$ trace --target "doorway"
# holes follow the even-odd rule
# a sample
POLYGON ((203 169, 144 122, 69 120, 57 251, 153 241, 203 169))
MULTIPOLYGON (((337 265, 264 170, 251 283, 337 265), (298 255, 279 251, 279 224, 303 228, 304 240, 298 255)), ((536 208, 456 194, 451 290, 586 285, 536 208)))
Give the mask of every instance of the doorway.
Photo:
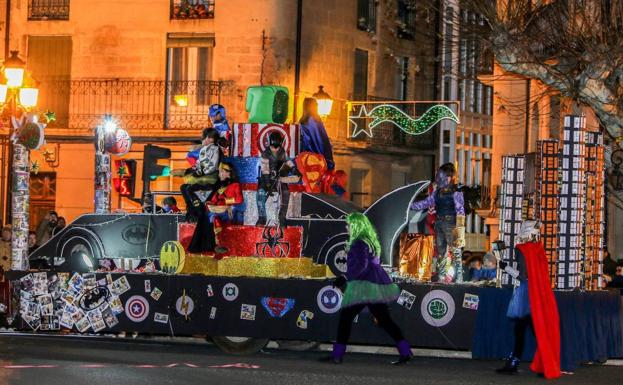
POLYGON ((29 211, 30 221, 30 229, 35 231, 38 225, 48 212, 55 209, 56 187, 56 172, 40 172, 39 174, 30 174, 30 207, 29 211))

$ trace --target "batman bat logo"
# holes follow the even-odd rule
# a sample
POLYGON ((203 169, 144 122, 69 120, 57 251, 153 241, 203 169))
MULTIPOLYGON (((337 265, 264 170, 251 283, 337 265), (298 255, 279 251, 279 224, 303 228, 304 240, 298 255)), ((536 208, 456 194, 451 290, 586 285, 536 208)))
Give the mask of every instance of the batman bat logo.
POLYGON ((154 228, 149 228, 145 225, 141 224, 132 224, 123 229, 122 234, 122 238, 128 243, 135 245, 140 245, 145 244, 149 239, 149 241, 153 240, 154 236, 154 228))
POLYGON ((93 310, 98 308, 108 301, 110 297, 110 293, 107 287, 103 286, 98 286, 83 294, 83 295, 79 297, 78 302, 79 305, 82 310, 87 311, 93 310))
POLYGON ((346 273, 347 269, 347 255, 345 251, 341 250, 335 255, 334 260, 334 264, 337 269, 338 270, 343 273, 346 273))
POLYGON ((426 181, 420 181, 397 189, 385 195, 381 198, 373 203, 364 213, 368 218, 377 230, 377 234, 381 245, 381 252, 382 262, 390 264, 394 246, 403 228, 407 225, 409 216, 409 206, 419 192, 423 191, 430 183, 426 181))

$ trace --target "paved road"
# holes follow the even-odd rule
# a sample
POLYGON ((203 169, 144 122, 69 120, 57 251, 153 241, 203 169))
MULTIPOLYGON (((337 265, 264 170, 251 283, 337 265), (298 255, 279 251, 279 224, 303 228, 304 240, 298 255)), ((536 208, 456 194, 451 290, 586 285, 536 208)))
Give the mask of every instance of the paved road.
MULTIPOLYGON (((88 339, 0 336, 0 384, 92 385, 177 384, 268 384, 272 385, 299 384, 371 385, 376 384, 529 384, 546 382, 527 372, 512 377, 496 375, 493 371, 499 362, 456 359, 416 358, 408 366, 394 367, 388 364, 390 356, 359 354, 349 354, 343 365, 326 364, 316 361, 326 353, 273 350, 249 356, 229 356, 210 345, 169 343, 106 341, 88 339)), ((614 366, 584 366, 572 375, 566 375, 556 384, 614 384, 620 381, 621 368, 614 366)))

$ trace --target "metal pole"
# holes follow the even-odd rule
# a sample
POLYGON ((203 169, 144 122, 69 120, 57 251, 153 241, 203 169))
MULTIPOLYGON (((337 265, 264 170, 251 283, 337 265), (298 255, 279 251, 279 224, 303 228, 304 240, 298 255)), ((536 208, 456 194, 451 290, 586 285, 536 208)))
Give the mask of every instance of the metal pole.
MULTIPOLYGON (((11 260, 11 270, 25 270, 29 269, 28 256, 29 208, 29 173, 30 169, 29 150, 21 144, 16 143, 12 145, 13 150, 10 175, 12 175, 11 192, 11 212, 12 231, 11 260)), ((11 96, 11 120, 12 132, 15 133, 22 127, 17 122, 17 110, 16 91, 13 91, 11 96)), ((23 124, 28 124, 24 120, 23 124)))
POLYGON ((98 214, 106 214, 110 212, 111 177, 110 162, 110 154, 106 153, 104 146, 104 126, 98 126, 95 131, 95 195, 94 199, 95 213, 98 214))
POLYGON ((301 56, 302 16, 303 0, 297 0, 297 9, 296 32, 296 40, 295 63, 294 95, 293 121, 296 122, 298 115, 298 110, 300 87, 301 56))

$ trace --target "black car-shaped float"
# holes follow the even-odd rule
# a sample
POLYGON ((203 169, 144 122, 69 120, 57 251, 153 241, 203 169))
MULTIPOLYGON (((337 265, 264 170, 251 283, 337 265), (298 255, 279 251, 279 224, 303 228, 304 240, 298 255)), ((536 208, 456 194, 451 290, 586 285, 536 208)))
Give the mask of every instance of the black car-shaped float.
MULTIPOLYGON (((98 269, 100 259, 111 259, 126 266, 135 267, 139 264, 140 260, 149 258, 157 260, 163 244, 171 240, 178 240, 180 236, 180 226, 185 218, 181 215, 157 214, 86 214, 79 217, 30 255, 31 264, 43 262, 58 271, 86 271, 98 269)), ((392 251, 400 232, 408 222, 409 206, 417 194, 427 187, 430 182, 418 182, 397 189, 385 195, 364 210, 350 202, 331 195, 300 193, 300 212, 290 212, 288 219, 288 227, 297 226, 302 227, 301 255, 313 258, 316 263, 327 264, 335 274, 344 273, 346 266, 346 257, 344 246, 348 238, 345 227, 345 217, 352 212, 363 212, 376 227, 382 247, 382 260, 384 264, 391 264, 392 251)))

